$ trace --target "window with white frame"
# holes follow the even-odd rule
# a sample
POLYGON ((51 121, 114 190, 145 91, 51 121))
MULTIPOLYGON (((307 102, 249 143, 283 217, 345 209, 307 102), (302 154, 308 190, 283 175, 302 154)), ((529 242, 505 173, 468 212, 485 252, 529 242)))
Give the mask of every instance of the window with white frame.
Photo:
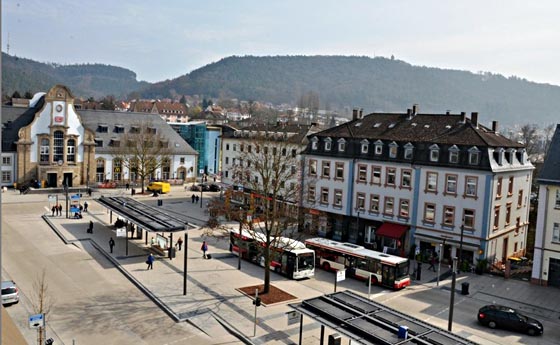
POLYGON ((511 202, 506 204, 506 223, 505 221, 506 226, 510 224, 511 220, 511 202))
POLYGON ((398 144, 395 142, 391 142, 393 143, 389 144, 389 157, 392 158, 396 158, 397 156, 398 148, 398 144))
POLYGON ((366 210, 365 209, 365 193, 357 193, 356 204, 356 206, 357 210, 362 211, 366 210))
POLYGON ((396 168, 387 168, 386 174, 386 185, 389 186, 395 186, 396 182, 396 168))
POLYGON ((480 152, 477 147, 472 147, 474 148, 469 149, 469 164, 472 165, 478 165, 479 163, 479 156, 480 152))
POLYGON ((312 176, 317 176, 317 161, 315 160, 309 160, 309 175, 312 176))
POLYGON ((512 176, 509 177, 508 190, 508 197, 513 195, 514 185, 514 177, 512 176))
POLYGON ((42 140, 41 138, 40 153, 40 162, 43 163, 48 163, 49 161, 50 146, 49 139, 45 138, 43 138, 42 140))
POLYGON ((180 157, 180 164, 185 164, 185 157, 180 157))
POLYGON ((367 165, 361 164, 359 165, 358 166, 358 177, 357 182, 362 183, 366 183, 367 181, 367 165))
POLYGON ((345 151, 346 141, 343 139, 339 139, 338 142, 338 150, 339 152, 343 152, 345 151))
POLYGON ((444 206, 443 211, 443 225, 448 226, 454 226, 455 208, 456 207, 450 206, 444 206))
POLYGON ((2 171, 2 183, 10 183, 12 182, 11 179, 12 174, 11 171, 2 171))
POLYGON ((313 185, 309 185, 308 188, 307 198, 308 202, 313 203, 315 203, 316 194, 315 196, 316 187, 313 185))
POLYGON ((523 204, 523 196, 524 192, 521 188, 518 192, 517 208, 521 208, 523 204))
POLYGON ((365 154, 368 153, 369 147, 369 141, 365 140, 362 140, 361 143, 361 153, 365 154))
POLYGON ((231 150, 236 151, 237 151, 237 144, 233 144, 233 149, 231 150))
POLYGON ((457 194, 457 181, 458 177, 457 175, 453 175, 450 174, 446 175, 446 194, 450 194, 455 195, 457 194))
POLYGON ((75 148, 76 150, 75 144, 75 140, 73 139, 69 139, 67 142, 67 161, 70 162, 75 162, 75 148))
POLYGON ((403 217, 408 218, 409 216, 409 205, 410 203, 408 199, 400 199, 400 203, 399 212, 400 217, 403 217))
POLYGON ((380 185, 381 183, 381 167, 379 166, 373 166, 372 169, 372 182, 370 183, 380 185))
POLYGON ((342 190, 338 189, 335 189, 334 192, 334 206, 341 207, 342 207, 342 197, 343 193, 342 190))
POLYGON ((401 188, 410 189, 411 187, 411 170, 403 169, 401 172, 401 188))
POLYGON ((493 226, 494 230, 498 229, 499 228, 500 214, 500 207, 499 205, 494 207, 494 221, 493 226))
POLYGON ((326 138, 324 142, 324 150, 326 151, 330 151, 331 149, 332 144, 332 140, 330 138, 326 138))
POLYGON ((453 164, 455 164, 459 162, 459 148, 455 145, 453 145, 449 150, 449 162, 453 164))
POLYGON ((375 244, 375 234, 376 228, 372 226, 367 226, 366 228, 366 232, 364 240, 367 243, 371 243, 375 244))
POLYGON ((433 223, 435 220, 435 204, 429 203, 425 203, 424 212, 424 222, 426 222, 433 223))
POLYGON ((11 164, 11 157, 7 156, 3 156, 2 159, 2 165, 6 166, 10 166, 11 164))
POLYGON ((311 140, 311 149, 313 150, 317 150, 318 148, 318 139, 317 137, 313 137, 311 140))
POLYGON ((335 179, 338 180, 343 180, 344 178, 344 163, 340 162, 336 162, 335 165, 335 179))
POLYGON ((475 210, 471 209, 464 209, 463 214, 463 225, 465 229, 472 229, 474 228, 475 220, 475 210))
POLYGON ((379 212, 379 202, 380 198, 379 195, 372 195, 374 194, 370 195, 370 211, 373 212, 379 212))
POLYGON ((503 179, 502 177, 498 177, 497 181, 497 185, 496 198, 500 198, 502 197, 502 193, 503 179))
POLYGON ((322 178, 330 178, 330 162, 328 161, 323 161, 322 164, 322 178))
POLYGON ((438 174, 435 172, 428 172, 426 176, 426 191, 428 192, 432 192, 437 193, 437 180, 438 174))
POLYGON ((558 189, 556 190, 555 199, 555 208, 560 208, 560 189, 558 189))
POLYGON ((55 131, 54 133, 53 148, 53 156, 54 162, 62 161, 64 158, 64 135, 62 131, 55 131))
POLYGON ((560 242, 560 223, 554 223, 553 225, 552 238, 552 242, 560 242))
POLYGON ((384 202, 384 214, 389 215, 393 215, 394 213, 394 198, 392 197, 385 197, 384 202))
POLYGON ((327 205, 329 201, 329 189, 325 187, 322 187, 321 190, 321 203, 327 205))
POLYGON ((381 155, 382 153, 383 144, 382 142, 378 140, 379 141, 375 142, 375 155, 381 155))
POLYGON ((410 143, 407 143, 404 147, 404 158, 407 160, 411 160, 413 157, 413 150, 414 146, 410 143))
POLYGON ((468 197, 476 197, 477 195, 477 186, 478 178, 473 176, 466 176, 465 179, 465 196, 468 197))
POLYGON ((430 161, 433 162, 438 162, 439 160, 439 146, 435 144, 431 146, 430 147, 430 161))

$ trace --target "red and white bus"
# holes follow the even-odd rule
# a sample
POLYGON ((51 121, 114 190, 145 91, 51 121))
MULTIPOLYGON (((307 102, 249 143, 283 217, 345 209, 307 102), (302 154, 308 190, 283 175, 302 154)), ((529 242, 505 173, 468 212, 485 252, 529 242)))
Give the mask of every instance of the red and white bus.
POLYGON ((316 264, 324 269, 333 271, 346 269, 346 275, 365 281, 371 277, 372 284, 377 284, 395 289, 400 289, 410 285, 410 278, 408 274, 409 259, 367 249, 362 246, 350 243, 343 243, 324 238, 312 238, 305 241, 306 246, 315 251, 316 260, 316 264))
MULTIPOLYGON (((307 248, 304 243, 296 240, 285 237, 274 237, 269 251, 271 255, 270 264, 270 269, 278 273, 285 275, 291 279, 301 279, 313 277, 314 273, 315 252, 307 248)), ((230 251, 237 256, 240 252, 242 258, 265 267, 264 251, 266 240, 265 236, 261 233, 246 230, 242 230, 241 237, 238 230, 230 230, 230 251)))

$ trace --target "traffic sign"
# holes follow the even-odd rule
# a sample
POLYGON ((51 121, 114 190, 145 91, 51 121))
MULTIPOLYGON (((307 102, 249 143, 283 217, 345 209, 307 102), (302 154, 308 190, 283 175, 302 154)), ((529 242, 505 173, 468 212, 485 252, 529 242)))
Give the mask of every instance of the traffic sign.
POLYGON ((297 324, 300 320, 300 313, 296 311, 291 311, 286 313, 288 325, 297 324))
POLYGON ((345 270, 338 270, 337 273, 336 280, 337 282, 344 281, 345 279, 345 270))
POLYGON ((44 314, 37 314, 33 315, 30 315, 29 318, 29 327, 31 328, 35 328, 44 327, 45 323, 44 316, 44 314))

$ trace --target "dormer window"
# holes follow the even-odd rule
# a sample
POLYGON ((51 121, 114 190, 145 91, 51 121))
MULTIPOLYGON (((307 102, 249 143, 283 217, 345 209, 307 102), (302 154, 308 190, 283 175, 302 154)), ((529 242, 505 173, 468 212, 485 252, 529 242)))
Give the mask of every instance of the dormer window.
POLYGON ((345 151, 345 147, 346 143, 345 138, 344 140, 343 138, 338 140, 338 150, 339 152, 343 152, 345 151))
POLYGON ((429 147, 430 151, 430 161, 433 162, 438 162, 439 160, 439 146, 435 144, 429 147))
POLYGON ((330 138, 326 138, 324 144, 324 150, 326 151, 330 151, 331 149, 332 143, 332 139, 330 138))
POLYGON ((383 142, 379 140, 377 141, 376 141, 374 145, 375 145, 375 155, 381 155, 383 150, 383 142))
POLYGON ((369 141, 365 139, 361 141, 361 153, 364 154, 368 153, 369 145, 369 141))
POLYGON ((132 125, 129 131, 129 133, 139 133, 140 129, 139 131, 139 126, 137 126, 133 125, 133 127, 132 125))
POLYGON ((117 133, 124 133, 124 126, 122 125, 115 125, 114 132, 117 133))
POLYGON ((409 141, 404 147, 405 151, 404 152, 404 158, 407 160, 411 160, 413 156, 413 151, 414 147, 409 141))
POLYGON ((311 140, 311 149, 313 150, 317 150, 318 148, 318 139, 317 137, 313 137, 311 140))
POLYGON ((449 148, 449 163, 456 164, 459 162, 459 148, 455 145, 453 145, 453 146, 449 148))
POLYGON ((526 149, 522 148, 524 149, 519 150, 518 153, 519 156, 518 159, 521 164, 526 164, 527 160, 526 149))
POLYGON ((97 132, 102 133, 108 133, 108 125, 104 124, 99 124, 98 127, 97 132))
POLYGON ((505 154, 505 150, 502 148, 500 148, 496 150, 497 155, 497 159, 496 160, 499 165, 503 165, 504 156, 505 154))
POLYGON ((507 153, 506 158, 509 163, 509 164, 513 164, 514 160, 513 159, 515 155, 515 149, 511 148, 507 150, 507 153))
POLYGON ((473 146, 473 147, 469 149, 469 164, 472 165, 478 165, 479 163, 480 157, 480 150, 475 146, 473 146))
POLYGON ((393 142, 389 144, 389 154, 390 158, 395 158, 397 157, 397 153, 398 145, 397 143, 393 141, 393 142))

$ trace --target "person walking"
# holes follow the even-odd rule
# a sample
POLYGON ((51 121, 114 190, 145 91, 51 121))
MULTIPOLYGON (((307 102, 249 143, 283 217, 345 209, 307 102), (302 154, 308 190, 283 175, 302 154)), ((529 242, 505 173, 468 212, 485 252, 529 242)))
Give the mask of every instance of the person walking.
POLYGON ((180 251, 182 247, 183 241, 181 237, 179 237, 179 239, 177 241, 178 250, 180 251))
POLYGON ((62 206, 60 203, 58 206, 58 215, 61 216, 62 216, 62 206))
POLYGON ((56 216, 55 215, 55 212, 58 213, 58 209, 57 206, 53 205, 51 209, 52 213, 52 217, 56 216))
POLYGON ((126 190, 128 191, 130 186, 129 183, 126 183, 125 186, 126 190))
POLYGON ((196 195, 195 197, 194 192, 191 197, 192 201, 192 203, 195 203, 196 195))
POLYGON ((198 203, 200 199, 200 198, 197 194, 195 198, 196 199, 196 203, 198 203))
POLYGON ((429 261, 430 265, 428 269, 429 270, 433 270, 434 272, 436 271, 435 268, 435 256, 432 254, 430 257, 429 261))
POLYGON ((87 232, 88 233, 93 233, 93 223, 90 219, 89 224, 89 226, 87 232))
POLYGON ((152 269, 153 269, 153 263, 155 260, 155 259, 152 253, 150 253, 146 261, 146 262, 148 266, 147 265, 147 270, 152 269))
POLYGON ((115 243, 114 239, 111 237, 109 241, 110 253, 113 253, 113 250, 115 243))
POLYGON ((86 200, 84 203, 84 212, 88 212, 88 206, 89 206, 86 200))
POLYGON ((208 247, 206 241, 203 241, 202 246, 201 244, 201 249, 203 252, 203 258, 206 259, 207 259, 207 255, 208 247))

